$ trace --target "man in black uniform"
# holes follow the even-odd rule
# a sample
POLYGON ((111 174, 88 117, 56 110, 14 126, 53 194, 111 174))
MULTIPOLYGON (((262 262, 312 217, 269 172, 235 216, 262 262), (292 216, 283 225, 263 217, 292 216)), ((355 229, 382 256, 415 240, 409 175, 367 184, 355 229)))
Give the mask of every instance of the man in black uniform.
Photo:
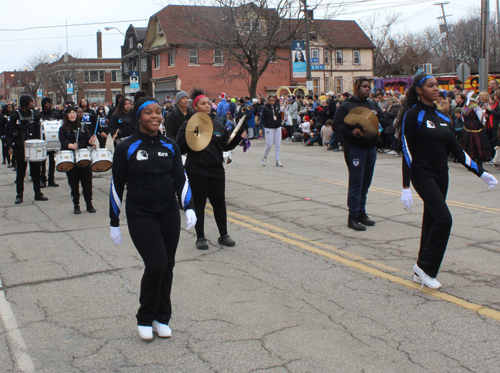
MULTIPOLYGON (((35 124, 40 131, 41 127, 41 121, 48 121, 59 120, 60 118, 59 114, 52 108, 52 100, 48 97, 42 98, 42 111, 38 113, 35 117, 35 124)), ((48 186, 53 187, 58 187, 59 185, 55 183, 55 151, 48 151, 47 155, 49 163, 48 186)), ((46 187, 47 183, 46 166, 46 161, 41 162, 41 186, 42 188, 46 187)))
POLYGON ((348 221, 348 227, 358 231, 365 231, 367 226, 374 226, 375 222, 370 219, 366 213, 365 207, 367 195, 373 176, 377 153, 377 136, 370 139, 362 138, 363 132, 358 128, 353 129, 344 123, 344 119, 353 108, 360 107, 364 107, 370 109, 377 115, 380 125, 385 128, 390 125, 390 121, 382 110, 379 105, 369 99, 371 87, 371 82, 366 78, 362 77, 356 80, 354 88, 355 96, 345 100, 339 108, 337 108, 334 118, 333 131, 342 135, 344 139, 344 155, 349 174, 348 205, 349 212, 348 221))
POLYGON ((189 120, 194 113, 193 109, 188 106, 188 95, 185 91, 181 91, 176 94, 176 105, 172 112, 170 112, 166 118, 165 128, 167 137, 172 139, 176 139, 180 127, 184 122, 189 120))
MULTIPOLYGON (((28 95, 22 95, 20 98, 20 109, 13 113, 10 119, 7 136, 14 150, 16 156, 17 170, 16 180, 17 188, 17 196, 14 204, 18 204, 23 203, 24 181, 27 165, 25 161, 24 142, 31 139, 40 139, 40 129, 35 125, 34 110, 34 100, 28 95)), ((40 162, 30 162, 30 169, 36 201, 45 201, 49 199, 42 194, 40 187, 40 162)))

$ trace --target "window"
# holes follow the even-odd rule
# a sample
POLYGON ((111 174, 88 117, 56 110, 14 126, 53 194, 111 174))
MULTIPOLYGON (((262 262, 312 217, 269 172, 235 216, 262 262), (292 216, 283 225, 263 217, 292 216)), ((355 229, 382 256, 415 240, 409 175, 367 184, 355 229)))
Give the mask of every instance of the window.
POLYGON ((112 82, 121 82, 122 80, 122 71, 120 70, 112 70, 111 75, 112 73, 112 82))
POLYGON ((319 94, 319 87, 320 79, 318 78, 314 78, 312 79, 313 81, 313 93, 315 94, 319 94))
POLYGON ((124 62, 123 69, 124 73, 128 73, 129 71, 129 64, 128 62, 124 62))
POLYGON ((95 103, 101 103, 105 102, 105 91, 91 91, 87 90, 85 93, 86 97, 88 102, 95 103))
POLYGON ((324 64, 327 65, 329 64, 329 51, 327 50, 325 50, 323 51, 324 55, 324 64))
POLYGON ((84 74, 84 82, 86 83, 105 82, 105 72, 104 70, 101 70, 97 71, 85 71, 84 74))
POLYGON ((175 66, 175 52, 174 50, 170 50, 169 52, 168 50, 168 62, 169 66, 175 66))
POLYGON ((277 63, 276 51, 273 51, 269 59, 269 62, 272 63, 277 63))
POLYGON ((160 54, 156 54, 154 57, 154 67, 155 69, 159 69, 161 65, 161 58, 160 54))
POLYGON ((328 92, 329 90, 329 78, 325 77, 324 86, 324 92, 328 92))
POLYGON ((22 85, 20 80, 18 80, 17 85, 19 87, 23 86, 22 85))
POLYGON ((358 50, 353 50, 353 64, 358 65, 361 63, 360 60, 360 51, 358 50))
POLYGON ((129 49, 132 49, 134 47, 133 38, 134 37, 129 37, 129 49))
POLYGON ((223 64, 223 53, 222 49, 214 49, 214 64, 221 65, 223 64))
POLYGON ((260 33, 261 29, 261 23, 259 22, 244 22, 242 25, 243 32, 249 34, 255 32, 256 32, 260 33))
POLYGON ((157 26, 157 34, 162 35, 163 35, 163 32, 160 24, 158 21, 157 26))
POLYGON ((336 58, 335 63, 338 65, 343 64, 343 51, 341 50, 337 50, 336 53, 336 58))
POLYGON ((342 79, 341 77, 337 77, 336 79, 335 77, 335 93, 337 94, 341 94, 343 90, 342 87, 342 79))
POLYGON ((147 70, 147 58, 141 58, 141 70, 142 72, 146 72, 147 70))
POLYGON ((198 50, 196 49, 190 49, 189 52, 189 64, 198 64, 198 50))
POLYGON ((6 84, 6 88, 10 89, 8 88, 10 88, 10 84, 8 81, 6 84))
POLYGON ((311 52, 311 58, 319 58, 319 50, 317 49, 312 49, 311 52))

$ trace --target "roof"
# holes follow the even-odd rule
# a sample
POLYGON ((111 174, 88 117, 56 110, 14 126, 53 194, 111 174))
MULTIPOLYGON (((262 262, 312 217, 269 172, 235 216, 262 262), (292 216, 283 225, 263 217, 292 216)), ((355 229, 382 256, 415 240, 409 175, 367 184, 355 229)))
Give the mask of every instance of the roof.
POLYGON ((146 34, 147 28, 148 27, 135 27, 135 31, 136 31, 137 38, 139 42, 144 40, 146 34))
MULTIPOLYGON (((224 42, 232 32, 231 28, 224 22, 225 18, 229 20, 236 18, 231 12, 246 11, 256 5, 250 3, 241 7, 231 8, 208 6, 168 5, 150 18, 150 22, 157 19, 160 24, 168 45, 183 45, 196 44, 204 41, 195 35, 209 35, 215 37, 214 42, 224 42)), ((333 48, 352 48, 359 49, 364 48, 373 49, 374 45, 370 39, 356 22, 352 20, 324 20, 316 19, 310 22, 310 31, 315 31, 322 35, 333 48)), ((289 40, 284 33, 297 27, 299 34, 305 35, 305 22, 291 19, 290 27, 285 27, 277 36, 284 40, 289 40)), ((279 12, 269 8, 265 18, 271 19, 277 16, 279 12)), ((152 28, 148 28, 150 32, 157 32, 152 28)))

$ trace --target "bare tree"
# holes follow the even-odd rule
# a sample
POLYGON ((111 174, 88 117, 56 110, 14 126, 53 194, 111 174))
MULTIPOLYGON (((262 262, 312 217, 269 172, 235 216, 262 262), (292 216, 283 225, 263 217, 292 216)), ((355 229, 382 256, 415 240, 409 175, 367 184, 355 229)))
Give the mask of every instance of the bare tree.
MULTIPOLYGON (((218 77, 228 80, 240 79, 246 82, 251 98, 255 96, 259 79, 268 68, 270 63, 280 59, 289 60, 289 52, 283 54, 283 50, 289 50, 291 41, 299 37, 303 37, 302 22, 297 21, 301 16, 301 9, 298 2, 290 0, 275 0, 271 1, 259 0, 250 3, 244 0, 215 0, 212 7, 199 8, 194 6, 173 6, 169 14, 173 19, 169 24, 172 30, 163 30, 167 33, 174 32, 182 35, 188 45, 201 51, 218 50, 222 51, 221 67, 219 71, 218 77)), ((202 5, 196 0, 191 0, 189 5, 202 5)))

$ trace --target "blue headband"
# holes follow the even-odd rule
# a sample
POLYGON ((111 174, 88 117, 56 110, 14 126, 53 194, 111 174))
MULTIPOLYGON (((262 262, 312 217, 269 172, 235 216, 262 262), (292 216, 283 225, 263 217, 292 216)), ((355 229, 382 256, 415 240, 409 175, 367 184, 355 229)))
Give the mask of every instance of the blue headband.
POLYGON ((136 113, 136 119, 139 119, 141 111, 146 107, 151 104, 155 103, 158 104, 158 102, 156 101, 146 101, 139 107, 136 113))
POLYGON ((429 75, 425 77, 416 85, 417 88, 422 86, 423 83, 428 79, 434 77, 431 75, 429 75))

